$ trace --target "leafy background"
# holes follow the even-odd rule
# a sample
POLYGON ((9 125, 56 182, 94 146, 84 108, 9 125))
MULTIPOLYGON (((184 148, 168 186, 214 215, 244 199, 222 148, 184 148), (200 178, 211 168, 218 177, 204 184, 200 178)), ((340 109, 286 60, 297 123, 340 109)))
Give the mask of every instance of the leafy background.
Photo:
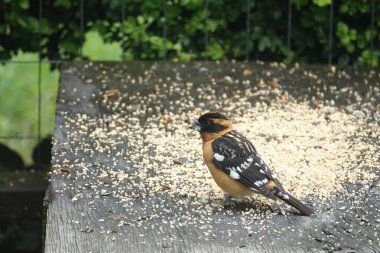
MULTIPOLYGON (((280 2, 273 0, 264 1, 246 0, 216 0, 208 1, 208 11, 205 10, 205 0, 173 0, 169 1, 145 0, 118 0, 85 0, 83 5, 84 23, 84 31, 97 31, 106 42, 116 42, 124 48, 126 52, 113 52, 116 59, 123 57, 127 60, 150 60, 163 59, 166 52, 167 59, 185 61, 205 59, 207 57, 212 60, 245 59, 247 47, 250 53, 250 59, 275 60, 289 62, 299 61, 309 63, 327 63, 328 53, 329 16, 331 0, 293 0, 291 51, 286 47, 287 19, 287 1, 280 2), (250 34, 248 39, 246 32, 246 16, 249 2, 250 4, 250 34), (204 34, 207 29, 210 44, 205 49, 204 34), (165 21, 165 8, 166 14, 167 40, 162 37, 165 21), (125 9, 125 18, 122 23, 122 9, 125 9), (207 16, 207 26, 204 24, 207 16)), ((370 64, 369 54, 371 11, 372 0, 343 0, 334 2, 333 39, 333 62, 339 64, 357 64, 366 65, 370 64)), ((80 1, 60 0, 44 0, 42 8, 41 38, 42 54, 44 58, 64 60, 80 59, 81 46, 80 1)), ((3 0, 2 13, 0 58, 9 59, 21 49, 24 52, 39 52, 39 9, 38 1, 24 0, 15 1, 3 0)), ((376 46, 373 65, 378 66, 380 36, 377 31, 380 26, 380 4, 376 3, 373 42, 376 46)))
MULTIPOLYGON (((39 49, 43 60, 160 60, 164 59, 176 61, 245 59, 271 61, 314 63, 328 63, 329 20, 331 0, 292 0, 292 24, 291 49, 286 44, 288 10, 286 0, 280 6, 278 1, 237 0, 233 1, 221 0, 208 1, 208 10, 205 0, 173 0, 169 1, 143 0, 91 0, 83 1, 83 34, 81 30, 81 1, 59 0, 42 0, 42 18, 39 24, 39 0, 1 0, 0 5, 0 59, 16 61, 37 61, 39 49), (247 12, 250 8, 249 35, 247 37, 247 12), (206 31, 208 36, 207 46, 205 42, 206 31), (165 28, 166 38, 163 37, 165 28)), ((336 64, 366 65, 379 66, 380 50, 380 36, 378 32, 380 25, 380 5, 377 0, 375 12, 374 31, 370 30, 372 0, 344 0, 334 3, 332 62, 336 64), (374 48, 372 63, 370 59, 370 45, 372 35, 374 48)), ((0 136, 29 136, 37 134, 37 100, 38 66, 34 64, 19 64, 10 63, 0 66, 0 136)), ((42 136, 52 132, 54 119, 54 105, 58 76, 57 65, 46 62, 42 64, 42 136)), ((20 151, 25 160, 29 161, 28 154, 33 140, 7 140, 8 145, 20 151)))

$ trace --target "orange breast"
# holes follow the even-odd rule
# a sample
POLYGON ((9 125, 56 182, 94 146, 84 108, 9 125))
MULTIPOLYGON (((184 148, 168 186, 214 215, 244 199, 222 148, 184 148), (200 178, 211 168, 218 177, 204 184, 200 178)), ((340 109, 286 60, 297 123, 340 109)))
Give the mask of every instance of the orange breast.
POLYGON ((232 196, 237 198, 241 198, 247 195, 253 192, 248 187, 237 181, 233 179, 228 175, 220 169, 216 167, 212 161, 213 152, 212 151, 212 141, 206 141, 203 145, 203 153, 204 159, 213 178, 217 184, 223 191, 232 196))

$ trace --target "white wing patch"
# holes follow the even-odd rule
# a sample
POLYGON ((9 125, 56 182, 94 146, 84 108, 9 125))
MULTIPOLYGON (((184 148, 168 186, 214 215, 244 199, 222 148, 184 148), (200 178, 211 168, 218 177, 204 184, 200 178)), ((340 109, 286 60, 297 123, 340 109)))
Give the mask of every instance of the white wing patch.
POLYGON ((230 177, 234 179, 240 179, 240 175, 235 171, 234 170, 230 170, 230 177))
POLYGON ((268 179, 265 178, 265 179, 257 181, 254 183, 257 187, 260 187, 264 185, 268 182, 268 179))
POLYGON ((289 195, 286 194, 280 191, 279 193, 278 191, 278 196, 284 198, 282 199, 287 199, 288 200, 289 199, 289 195))
MULTIPOLYGON (((246 161, 235 167, 229 167, 225 168, 229 171, 230 171, 230 176, 235 179, 239 179, 240 177, 239 173, 243 173, 245 170, 249 168, 253 161, 253 158, 249 157, 246 161)), ((225 157, 224 156, 217 153, 214 153, 213 157, 218 161, 223 161, 225 157)))
POLYGON ((224 160, 224 156, 220 154, 216 153, 214 153, 214 158, 218 161, 223 161, 224 160))
POLYGON ((252 163, 253 162, 253 158, 251 157, 249 157, 246 161, 240 164, 241 165, 236 168, 238 170, 236 171, 242 172, 248 168, 252 163))

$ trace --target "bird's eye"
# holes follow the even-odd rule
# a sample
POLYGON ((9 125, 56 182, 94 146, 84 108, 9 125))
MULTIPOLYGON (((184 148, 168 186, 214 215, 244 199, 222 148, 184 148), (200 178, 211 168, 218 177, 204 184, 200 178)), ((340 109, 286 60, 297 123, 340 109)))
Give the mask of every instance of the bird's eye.
POLYGON ((209 120, 207 120, 205 123, 206 126, 209 126, 213 123, 209 120))

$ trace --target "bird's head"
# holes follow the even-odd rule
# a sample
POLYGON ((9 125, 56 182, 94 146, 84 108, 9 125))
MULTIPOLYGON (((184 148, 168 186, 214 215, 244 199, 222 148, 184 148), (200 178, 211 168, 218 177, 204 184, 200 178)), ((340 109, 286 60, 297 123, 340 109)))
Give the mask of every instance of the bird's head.
POLYGON ((232 130, 233 126, 232 121, 222 114, 218 112, 210 112, 205 114, 204 114, 197 119, 193 120, 191 127, 196 130, 200 132, 201 135, 203 140, 206 141, 214 139, 227 132, 232 130))

